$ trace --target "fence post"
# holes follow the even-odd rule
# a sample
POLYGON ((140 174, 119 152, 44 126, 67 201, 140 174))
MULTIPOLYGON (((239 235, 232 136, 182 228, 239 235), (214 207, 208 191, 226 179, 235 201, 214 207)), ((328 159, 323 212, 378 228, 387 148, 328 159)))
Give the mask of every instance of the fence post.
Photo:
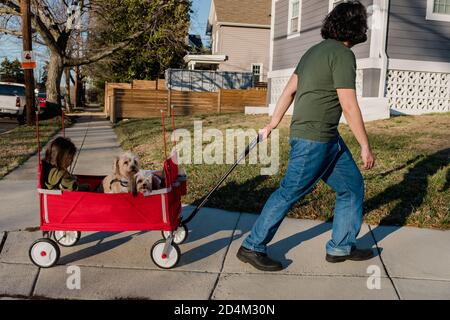
POLYGON ((218 104, 217 111, 220 115, 221 111, 221 99, 222 89, 219 89, 218 94, 218 104))
POLYGON ((104 111, 107 117, 109 115, 108 104, 109 101, 107 100, 109 99, 108 96, 108 82, 105 82, 104 97, 104 111))
POLYGON ((167 105, 168 111, 171 117, 172 114, 170 113, 172 112, 171 109, 171 91, 169 88, 167 95, 168 93, 167 105))
POLYGON ((110 113, 110 120, 112 124, 116 123, 117 117, 116 113, 115 96, 115 90, 114 87, 111 91, 112 94, 111 95, 109 98, 110 99, 109 103, 110 113))

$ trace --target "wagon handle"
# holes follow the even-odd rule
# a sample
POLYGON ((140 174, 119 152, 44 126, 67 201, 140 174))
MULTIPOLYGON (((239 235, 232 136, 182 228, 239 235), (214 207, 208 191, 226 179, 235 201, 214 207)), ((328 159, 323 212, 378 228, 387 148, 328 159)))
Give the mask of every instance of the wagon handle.
POLYGON ((61 122, 62 130, 62 136, 65 137, 65 113, 63 108, 61 108, 61 120, 62 124, 61 122))
POLYGON ((174 107, 175 106, 171 105, 171 111, 172 125, 172 129, 173 133, 172 133, 174 136, 173 135, 174 149, 176 152, 176 138, 174 134, 175 130, 174 112, 174 107))
POLYGON ((168 159, 167 158, 166 147, 166 142, 165 127, 164 110, 161 109, 160 112, 161 110, 162 120, 162 129, 164 145, 164 158, 165 156, 164 160, 168 159))
POLYGON ((38 161, 38 167, 42 166, 41 165, 41 160, 40 151, 41 153, 40 146, 40 140, 39 123, 39 112, 37 111, 35 111, 36 117, 36 133, 37 143, 38 161))
POLYGON ((239 162, 246 158, 246 157, 250 152, 259 142, 263 141, 263 137, 260 133, 256 138, 247 145, 245 151, 240 155, 236 161, 221 178, 219 182, 209 192, 204 198, 201 203, 197 206, 187 218, 183 220, 180 224, 186 224, 190 222, 202 207, 206 204, 210 197, 220 186, 223 182, 231 173, 235 169, 239 162))

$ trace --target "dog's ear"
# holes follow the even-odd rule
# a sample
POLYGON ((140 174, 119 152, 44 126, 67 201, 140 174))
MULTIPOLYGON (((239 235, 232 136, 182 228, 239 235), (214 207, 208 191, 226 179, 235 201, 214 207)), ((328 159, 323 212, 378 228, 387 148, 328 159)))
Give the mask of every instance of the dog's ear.
POLYGON ((134 175, 129 179, 129 190, 132 194, 135 198, 136 197, 138 192, 137 187, 137 182, 138 174, 134 175))
POLYGON ((117 155, 114 160, 113 166, 113 170, 114 174, 118 175, 120 174, 119 167, 119 161, 120 159, 117 155))
POLYGON ((161 188, 161 180, 156 175, 152 175, 151 179, 152 181, 152 189, 155 190, 156 190, 161 188))

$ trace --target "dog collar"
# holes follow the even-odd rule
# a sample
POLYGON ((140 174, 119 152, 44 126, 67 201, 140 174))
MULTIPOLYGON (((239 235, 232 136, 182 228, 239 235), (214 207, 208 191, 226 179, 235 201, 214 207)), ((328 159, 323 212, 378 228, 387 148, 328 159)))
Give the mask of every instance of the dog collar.
POLYGON ((128 181, 119 179, 114 179, 112 180, 111 180, 110 184, 110 188, 111 188, 113 183, 119 182, 122 187, 128 187, 128 181))

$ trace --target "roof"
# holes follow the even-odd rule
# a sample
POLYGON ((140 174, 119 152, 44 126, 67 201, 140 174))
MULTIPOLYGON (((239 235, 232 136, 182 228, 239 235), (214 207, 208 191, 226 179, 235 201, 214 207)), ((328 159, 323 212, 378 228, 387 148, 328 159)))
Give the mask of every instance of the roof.
POLYGON ((229 58, 225 55, 195 55, 189 54, 184 57, 184 62, 188 63, 192 61, 206 63, 219 63, 227 60, 229 58))
POLYGON ((270 14, 271 12, 271 0, 254 0, 250 1, 240 0, 213 0, 218 22, 225 22, 246 24, 259 25, 265 25, 270 26, 271 20, 270 14))

